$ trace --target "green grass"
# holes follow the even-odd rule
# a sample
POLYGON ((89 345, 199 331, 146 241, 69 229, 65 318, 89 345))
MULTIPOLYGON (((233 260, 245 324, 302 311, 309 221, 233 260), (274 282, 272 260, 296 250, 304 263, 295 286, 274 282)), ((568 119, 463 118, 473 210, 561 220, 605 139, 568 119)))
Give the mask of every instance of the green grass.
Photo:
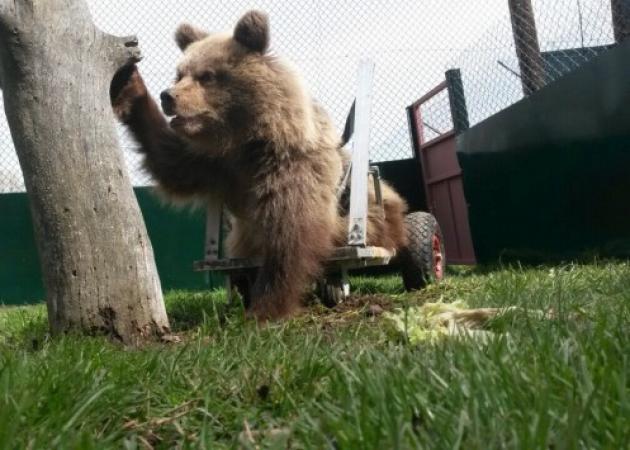
POLYGON ((551 448, 622 449, 630 443, 630 264, 599 263, 588 265, 533 269, 459 270, 445 282, 417 294, 405 294, 397 277, 354 279, 356 296, 350 303, 331 312, 315 305, 309 314, 283 324, 260 328, 243 321, 241 309, 225 305, 222 293, 170 293, 166 298, 172 325, 183 338, 182 343, 150 346, 143 349, 126 349, 102 339, 67 336, 52 340, 47 335, 44 307, 0 308, 0 448, 276 448, 385 449, 408 448, 447 449, 551 448), (516 314, 492 324, 497 336, 484 344, 470 340, 455 339, 414 347, 386 331, 383 318, 366 315, 369 304, 378 303, 385 309, 440 300, 463 300, 471 306, 520 306, 539 309, 553 308, 558 317, 549 321, 516 314))

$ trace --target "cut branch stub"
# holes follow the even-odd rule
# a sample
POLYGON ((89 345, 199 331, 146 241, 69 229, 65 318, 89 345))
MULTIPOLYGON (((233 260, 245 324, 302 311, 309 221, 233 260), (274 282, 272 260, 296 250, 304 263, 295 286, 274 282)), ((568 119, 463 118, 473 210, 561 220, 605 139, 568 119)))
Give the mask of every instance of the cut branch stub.
POLYGON ((114 71, 112 75, 121 67, 125 65, 137 63, 142 60, 142 56, 137 37, 134 35, 122 37, 107 35, 109 41, 114 52, 110 59, 112 62, 112 67, 114 71))

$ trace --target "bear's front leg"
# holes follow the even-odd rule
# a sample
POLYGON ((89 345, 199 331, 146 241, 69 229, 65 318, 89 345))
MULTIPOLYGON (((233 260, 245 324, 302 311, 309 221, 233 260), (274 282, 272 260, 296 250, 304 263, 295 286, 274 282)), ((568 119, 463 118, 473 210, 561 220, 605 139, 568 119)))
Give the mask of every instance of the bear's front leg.
POLYGON ((183 200, 194 198, 216 191, 224 171, 219 162, 190 150, 188 144, 171 128, 154 99, 150 96, 136 66, 130 65, 122 68, 116 73, 111 83, 110 94, 113 109, 119 120, 125 124, 140 145, 138 151, 145 156, 144 165, 158 183, 162 191, 172 198, 183 200))
POLYGON ((152 159, 175 159, 186 145, 172 130, 158 106, 149 93, 136 65, 132 64, 123 67, 115 74, 110 87, 110 95, 112 107, 117 118, 126 125, 140 145, 140 151, 152 159))
POLYGON ((130 64, 123 67, 116 72, 110 86, 110 97, 114 113, 119 120, 124 123, 129 123, 134 105, 148 97, 148 92, 145 84, 135 64, 130 64))
POLYGON ((298 266, 289 267, 290 265, 279 261, 275 256, 265 259, 254 284, 251 294, 250 304, 246 306, 248 315, 260 322, 279 320, 290 317, 298 313, 301 308, 301 298, 305 290, 304 281, 305 270, 298 266))
POLYGON ((263 264, 258 273, 251 294, 251 306, 247 313, 260 321, 277 320, 295 315, 301 308, 303 295, 317 276, 321 275, 323 264, 332 251, 336 217, 334 203, 326 202, 322 205, 322 197, 313 196, 313 192, 300 192, 301 188, 293 183, 293 190, 279 189, 272 194, 265 196, 266 200, 257 205, 260 210, 258 223, 262 225, 260 235, 264 236, 263 249, 263 264))

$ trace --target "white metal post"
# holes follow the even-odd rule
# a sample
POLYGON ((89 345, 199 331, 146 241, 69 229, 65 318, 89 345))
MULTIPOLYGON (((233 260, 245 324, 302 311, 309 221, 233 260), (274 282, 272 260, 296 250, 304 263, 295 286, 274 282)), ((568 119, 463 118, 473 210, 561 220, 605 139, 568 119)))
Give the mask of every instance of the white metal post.
POLYGON ((355 132, 352 156, 352 168, 349 217, 348 244, 352 246, 366 246, 367 213, 368 209, 368 183, 371 109, 374 72, 374 64, 372 60, 365 59, 360 62, 358 73, 358 85, 356 98, 355 119, 355 132))
POLYGON ((221 225, 222 219, 222 203, 214 199, 210 199, 207 206, 206 215, 206 231, 205 254, 205 261, 217 261, 219 258, 221 225))

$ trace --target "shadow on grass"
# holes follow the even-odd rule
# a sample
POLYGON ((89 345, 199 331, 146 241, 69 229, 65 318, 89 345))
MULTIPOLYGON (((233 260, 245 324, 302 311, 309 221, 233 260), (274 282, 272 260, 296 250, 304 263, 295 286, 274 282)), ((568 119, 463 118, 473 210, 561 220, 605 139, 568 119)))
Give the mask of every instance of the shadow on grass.
MULTIPOLYGON (((243 309, 240 302, 227 303, 224 291, 172 291, 165 294, 165 303, 173 332, 183 332, 200 327, 217 328, 243 317, 243 309)), ((50 338, 49 327, 45 304, 20 307, 0 307, 0 344, 14 349, 39 350, 50 338)))
POLYGON ((0 316, 0 344, 4 344, 12 347, 23 347, 29 350, 38 350, 45 341, 49 339, 49 329, 45 305, 34 305, 36 306, 16 307, 10 307, 2 308, 0 316))
POLYGON ((165 302, 172 330, 175 332, 187 331, 200 326, 212 323, 219 326, 223 325, 231 318, 239 316, 243 317, 243 307, 239 300, 228 304, 224 290, 213 290, 200 292, 196 291, 172 291, 165 294, 165 302))
POLYGON ((350 276, 350 284, 352 295, 362 295, 385 294, 394 295, 404 293, 405 291, 400 277, 396 275, 378 276, 350 276))

